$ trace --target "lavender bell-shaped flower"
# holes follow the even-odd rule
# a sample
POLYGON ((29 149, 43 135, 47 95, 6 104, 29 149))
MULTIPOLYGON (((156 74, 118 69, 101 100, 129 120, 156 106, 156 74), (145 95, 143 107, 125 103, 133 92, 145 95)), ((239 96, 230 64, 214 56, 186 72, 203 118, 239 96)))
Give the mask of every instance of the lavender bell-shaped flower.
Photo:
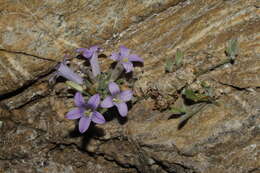
POLYGON ((124 46, 120 46, 120 52, 118 53, 111 53, 113 54, 109 57, 112 59, 116 61, 117 61, 122 64, 127 73, 131 72, 133 69, 133 63, 131 62, 139 62, 143 63, 143 59, 138 56, 139 55, 134 54, 130 54, 130 51, 132 51, 124 46))
POLYGON ((101 103, 101 107, 105 108, 109 108, 115 106, 116 106, 118 110, 120 115, 123 117, 125 117, 126 116, 128 112, 128 108, 126 102, 131 100, 132 96, 133 95, 131 90, 127 90, 120 92, 119 86, 116 83, 112 82, 110 83, 109 84, 109 90, 111 94, 111 96, 107 96, 101 103))
POLYGON ((79 92, 77 92, 74 97, 74 101, 77 108, 73 109, 67 113, 66 118, 69 119, 73 120, 76 119, 80 119, 79 122, 79 129, 80 133, 83 133, 88 129, 91 122, 92 121, 98 124, 104 124, 105 122, 105 120, 102 114, 97 111, 97 109, 100 103, 100 98, 99 94, 96 94, 91 97, 90 98, 86 104, 81 93, 79 92))
POLYGON ((57 70, 57 75, 61 76, 69 80, 78 84, 83 84, 83 78, 81 77, 70 69, 66 64, 65 62, 61 62, 58 67, 57 70))
POLYGON ((101 49, 97 46, 93 46, 88 49, 84 48, 80 48, 76 50, 78 53, 82 53, 82 55, 90 61, 90 63, 92 70, 93 76, 95 77, 101 73, 100 70, 100 68, 98 60, 98 51, 101 49))

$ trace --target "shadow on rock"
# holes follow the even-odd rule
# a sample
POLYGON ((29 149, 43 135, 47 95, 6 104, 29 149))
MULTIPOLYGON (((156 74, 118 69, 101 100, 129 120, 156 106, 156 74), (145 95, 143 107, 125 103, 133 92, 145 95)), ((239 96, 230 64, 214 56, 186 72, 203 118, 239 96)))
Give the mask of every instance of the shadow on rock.
POLYGON ((85 133, 81 134, 78 129, 78 126, 75 126, 75 129, 69 132, 69 137, 73 138, 82 137, 81 147, 80 145, 80 147, 84 149, 88 144, 92 138, 95 138, 104 136, 105 134, 104 130, 102 128, 96 127, 94 123, 91 123, 88 129, 85 133))

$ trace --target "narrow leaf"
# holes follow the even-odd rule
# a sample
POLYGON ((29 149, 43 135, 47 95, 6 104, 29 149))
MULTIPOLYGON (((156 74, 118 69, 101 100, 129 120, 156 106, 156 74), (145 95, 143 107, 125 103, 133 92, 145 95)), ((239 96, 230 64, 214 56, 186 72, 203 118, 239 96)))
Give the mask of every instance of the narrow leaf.
POLYGON ((177 67, 181 65, 182 64, 183 56, 184 58, 184 53, 179 49, 177 49, 175 57, 175 63, 177 67))
POLYGON ((84 90, 82 86, 74 82, 70 81, 66 81, 65 83, 67 83, 65 84, 72 88, 80 92, 84 92, 82 91, 84 90))
POLYGON ((166 59, 165 70, 167 72, 173 72, 174 61, 172 59, 168 59, 167 61, 166 59))
POLYGON ((183 108, 179 108, 173 107, 172 109, 171 107, 171 112, 174 114, 182 114, 186 113, 186 111, 184 107, 183 108))
POLYGON ((188 89, 185 89, 184 94, 187 99, 195 101, 195 102, 199 100, 199 98, 196 93, 192 90, 188 89))
POLYGON ((234 59, 236 56, 238 52, 238 50, 237 39, 231 39, 228 43, 226 50, 227 55, 232 59, 234 59))

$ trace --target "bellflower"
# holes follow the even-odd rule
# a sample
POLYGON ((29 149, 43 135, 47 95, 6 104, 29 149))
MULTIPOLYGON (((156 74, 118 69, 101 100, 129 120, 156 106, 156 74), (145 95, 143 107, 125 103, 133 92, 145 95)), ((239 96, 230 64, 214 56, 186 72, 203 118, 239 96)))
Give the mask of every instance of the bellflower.
POLYGON ((91 65, 93 76, 95 77, 101 73, 100 70, 100 68, 98 60, 98 51, 101 49, 97 46, 93 46, 88 49, 84 48, 80 48, 76 50, 78 53, 82 53, 83 56, 89 60, 91 65))
POLYGON ((126 73, 128 73, 132 71, 133 69, 133 63, 131 62, 142 62, 143 64, 143 59, 138 56, 139 55, 134 54, 130 54, 130 51, 132 51, 124 46, 120 46, 120 52, 118 53, 112 53, 111 57, 110 58, 121 63, 126 71, 126 73))
POLYGON ((130 100, 131 100, 132 96, 132 91, 130 90, 128 90, 120 92, 119 86, 115 83, 114 82, 110 82, 109 85, 109 90, 111 94, 111 96, 107 96, 101 103, 101 107, 105 108, 109 108, 115 106, 116 106, 118 110, 120 115, 123 117, 125 117, 127 115, 128 111, 127 105, 128 104, 124 103, 130 100))
POLYGON ((83 78, 81 77, 70 69, 66 64, 65 62, 61 62, 58 67, 57 70, 57 75, 60 76, 61 76, 69 80, 78 84, 83 84, 83 78))
POLYGON ((80 119, 79 122, 79 129, 80 133, 83 133, 88 129, 91 122, 92 121, 98 124, 102 124, 105 123, 105 120, 102 114, 95 110, 98 108, 98 107, 100 103, 100 98, 99 94, 96 94, 91 97, 90 98, 86 104, 81 93, 79 92, 77 92, 74 97, 74 101, 77 108, 73 109, 67 113, 66 118, 74 120, 75 119, 80 119))

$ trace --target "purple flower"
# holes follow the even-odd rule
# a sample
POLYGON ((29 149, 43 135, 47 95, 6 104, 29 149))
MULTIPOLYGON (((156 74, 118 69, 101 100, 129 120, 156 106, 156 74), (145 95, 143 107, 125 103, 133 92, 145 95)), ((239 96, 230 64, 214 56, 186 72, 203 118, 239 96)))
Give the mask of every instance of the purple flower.
POLYGON ((119 61, 123 66, 126 71, 126 73, 128 73, 132 71, 133 69, 133 63, 131 62, 142 62, 143 64, 143 59, 138 56, 139 55, 134 54, 130 54, 130 49, 129 49, 124 46, 120 46, 120 52, 118 53, 112 53, 111 57, 110 58, 116 61, 119 61))
POLYGON ((75 119, 79 119, 80 117, 79 124, 79 129, 80 133, 84 133, 89 127, 91 121, 92 121, 98 124, 102 124, 105 123, 105 120, 102 114, 96 111, 96 110, 98 107, 100 102, 100 98, 99 94, 96 94, 91 97, 90 98, 86 104, 81 93, 79 92, 77 92, 74 97, 74 101, 77 108, 73 109, 67 113, 66 118, 74 120, 75 119))
POLYGON ((128 110, 126 102, 130 100, 131 100, 132 96, 132 91, 130 90, 128 90, 120 92, 119 86, 116 83, 112 82, 110 83, 109 84, 109 90, 111 94, 111 96, 107 96, 101 103, 101 107, 105 108, 109 108, 115 106, 116 106, 118 110, 120 115, 123 117, 125 117, 127 114, 128 110))
POLYGON ((93 74, 94 78, 95 77, 99 74, 100 74, 100 67, 98 61, 98 51, 101 49, 97 46, 93 46, 88 49, 84 48, 80 48, 76 50, 78 53, 82 53, 82 55, 90 61, 91 66, 93 74))
POLYGON ((65 62, 61 62, 58 67, 57 70, 57 75, 61 76, 69 80, 78 84, 83 84, 83 78, 82 78, 77 74, 70 69, 66 64, 65 62))

